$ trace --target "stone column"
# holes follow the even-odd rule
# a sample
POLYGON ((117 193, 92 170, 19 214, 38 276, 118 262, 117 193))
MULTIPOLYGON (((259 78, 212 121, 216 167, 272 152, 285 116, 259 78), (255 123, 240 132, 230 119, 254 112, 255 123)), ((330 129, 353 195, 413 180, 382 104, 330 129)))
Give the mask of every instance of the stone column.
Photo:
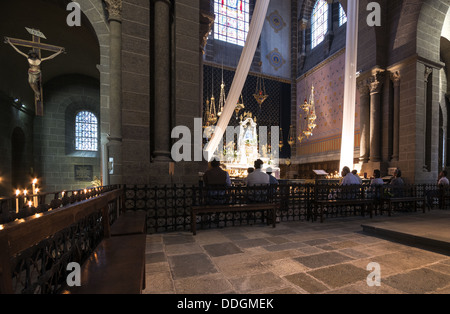
POLYGON ((431 172, 431 155, 432 125, 432 100, 429 93, 432 93, 432 90, 430 90, 428 85, 430 77, 430 74, 432 78, 433 68, 425 66, 424 80, 424 94, 423 125, 424 129, 423 152, 423 171, 427 172, 431 172))
POLYGON ((106 8, 109 14, 110 38, 110 119, 110 134, 108 138, 108 152, 109 160, 113 162, 113 171, 109 176, 109 184, 121 184, 123 172, 122 141, 122 63, 121 59, 122 47, 122 43, 121 39, 122 33, 122 0, 105 0, 106 8))
POLYGON ((396 162, 399 161, 399 154, 400 132, 399 128, 400 124, 400 79, 401 77, 399 71, 395 71, 397 72, 391 73, 391 79, 394 84, 394 100, 393 133, 393 150, 392 161, 396 162))
POLYGON ((154 9, 155 28, 154 35, 155 59, 155 116, 154 120, 155 126, 154 132, 155 150, 153 153, 155 162, 171 162, 171 68, 171 55, 170 50, 171 36, 170 17, 172 4, 170 0, 155 0, 154 9))
POLYGON ((358 83, 358 88, 360 95, 360 124, 361 132, 360 155, 360 163, 368 163, 370 155, 370 96, 370 92, 367 80, 363 80, 358 83))
POLYGON ((381 162, 381 100, 380 93, 382 89, 383 83, 381 80, 381 72, 379 72, 370 78, 369 88, 370 90, 370 162, 381 162))

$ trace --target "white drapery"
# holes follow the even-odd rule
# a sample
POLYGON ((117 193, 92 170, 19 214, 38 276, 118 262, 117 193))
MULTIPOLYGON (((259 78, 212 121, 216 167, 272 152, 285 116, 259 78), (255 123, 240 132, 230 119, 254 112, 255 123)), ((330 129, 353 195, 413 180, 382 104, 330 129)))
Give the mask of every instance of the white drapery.
POLYGON ((247 37, 234 79, 229 92, 223 112, 218 122, 213 135, 205 150, 208 162, 212 159, 213 155, 219 144, 234 113, 235 108, 241 94, 250 69, 265 20, 270 0, 257 0, 253 14, 247 37))
POLYGON ((355 131, 356 83, 357 69, 358 34, 359 2, 359 0, 348 0, 347 9, 347 28, 346 51, 345 78, 344 99, 343 124, 341 150, 340 170, 346 166, 352 170, 354 163, 355 131))

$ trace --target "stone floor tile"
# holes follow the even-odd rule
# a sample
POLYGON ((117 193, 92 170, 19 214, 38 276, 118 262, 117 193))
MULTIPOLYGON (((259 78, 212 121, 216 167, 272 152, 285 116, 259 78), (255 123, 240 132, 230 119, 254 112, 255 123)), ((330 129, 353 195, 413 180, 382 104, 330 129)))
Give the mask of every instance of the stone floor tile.
POLYGON ((279 277, 270 272, 265 273, 247 276, 243 276, 230 279, 230 281, 234 288, 237 293, 250 293, 253 291, 257 290, 273 288, 282 286, 286 286, 285 285, 284 281, 279 277))
POLYGON ((326 253, 314 254, 316 255, 303 256, 293 259, 309 268, 318 268, 331 265, 345 262, 353 260, 353 258, 344 255, 337 252, 324 252, 326 253))
POLYGON ((330 289, 329 288, 325 286, 325 285, 314 278, 305 273, 297 273, 299 274, 294 274, 286 276, 284 278, 304 290, 308 293, 312 294, 317 293, 321 293, 326 291, 330 289))
POLYGON ((405 273, 394 275, 384 279, 382 279, 382 283, 388 285, 405 293, 414 294, 432 293, 437 291, 448 286, 450 282, 450 275, 445 275, 439 272, 436 272, 427 268, 422 268, 420 269, 416 269, 405 273))
POLYGON ((334 288, 342 287, 348 285, 358 282, 367 282, 367 276, 370 274, 364 269, 362 269, 351 264, 341 264, 337 265, 323 268, 317 270, 309 271, 308 274, 329 286, 329 287, 334 288))
POLYGON ((169 263, 171 267, 173 273, 174 279, 177 279, 202 275, 218 272, 214 265, 206 254, 199 253, 199 254, 180 255, 170 256, 168 257, 169 263))
POLYGON ((210 275, 202 276, 191 278, 179 279, 174 281, 176 293, 181 294, 216 294, 233 293, 234 291, 232 286, 230 282, 220 274, 212 274, 210 275))
POLYGON ((203 246, 203 247, 211 257, 215 257, 234 254, 243 253, 243 251, 237 246, 233 243, 231 242, 227 242, 225 243, 220 243, 208 245, 203 246))

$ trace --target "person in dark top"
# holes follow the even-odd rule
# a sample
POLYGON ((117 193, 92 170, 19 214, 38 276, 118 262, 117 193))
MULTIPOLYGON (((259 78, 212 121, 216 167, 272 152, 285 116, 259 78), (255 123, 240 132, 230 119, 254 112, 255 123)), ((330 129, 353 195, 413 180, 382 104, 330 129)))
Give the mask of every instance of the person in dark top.
POLYGON ((215 159, 211 162, 211 168, 206 171, 203 177, 203 179, 206 185, 216 185, 231 186, 231 181, 228 172, 227 172, 220 167, 220 161, 219 161, 215 159))

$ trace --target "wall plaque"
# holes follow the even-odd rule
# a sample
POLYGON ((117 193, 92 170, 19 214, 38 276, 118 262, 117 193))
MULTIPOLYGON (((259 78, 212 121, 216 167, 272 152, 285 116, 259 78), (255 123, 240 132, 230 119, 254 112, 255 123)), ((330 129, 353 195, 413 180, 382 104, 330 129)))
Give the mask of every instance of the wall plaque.
POLYGON ((78 181, 92 181, 93 179, 93 166, 91 165, 75 165, 74 168, 74 172, 75 180, 78 181))

